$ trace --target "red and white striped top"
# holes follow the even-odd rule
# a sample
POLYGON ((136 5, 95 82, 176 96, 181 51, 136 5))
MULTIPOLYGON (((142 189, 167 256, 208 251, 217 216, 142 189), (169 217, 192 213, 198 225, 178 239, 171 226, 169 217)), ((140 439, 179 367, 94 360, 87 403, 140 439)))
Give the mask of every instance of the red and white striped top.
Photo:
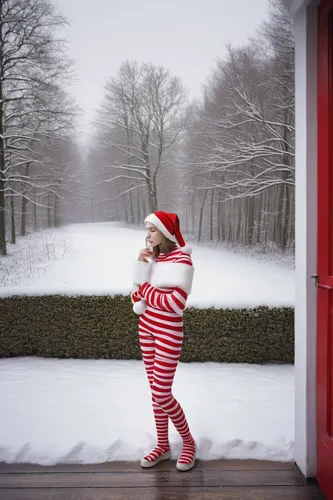
MULTIPOLYGON (((146 281, 131 295, 134 303, 144 299, 148 305, 145 313, 140 316, 140 326, 148 322, 147 326, 151 331, 157 328, 160 333, 162 325, 164 330, 175 332, 176 331, 182 331, 182 315, 185 308, 188 295, 186 291, 179 286, 173 287, 163 287, 156 288, 146 281)), ((177 265, 180 264, 187 266, 192 266, 192 261, 190 255, 184 253, 177 247, 168 254, 160 253, 153 265, 158 266, 169 265, 166 269, 170 270, 170 263, 175 264, 172 267, 172 272, 177 274, 177 265)), ((183 266, 179 267, 180 272, 183 266)), ((161 272, 164 268, 159 268, 161 272)))

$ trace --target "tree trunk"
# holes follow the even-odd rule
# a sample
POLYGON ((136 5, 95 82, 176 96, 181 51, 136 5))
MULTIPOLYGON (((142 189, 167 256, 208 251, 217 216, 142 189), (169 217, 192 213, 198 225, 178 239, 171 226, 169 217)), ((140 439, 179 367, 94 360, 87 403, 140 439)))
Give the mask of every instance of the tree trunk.
POLYGON ((141 208, 143 215, 142 219, 140 219, 140 222, 142 222, 148 214, 146 208, 146 200, 145 198, 146 192, 145 188, 140 188, 140 196, 141 208))
MULTIPOLYGON (((27 205, 28 201, 26 197, 24 196, 27 194, 27 190, 24 186, 24 183, 23 186, 23 194, 21 202, 21 235, 23 238, 26 234, 26 217, 27 205)), ((30 163, 29 165, 29 161, 26 165, 24 175, 26 179, 29 175, 30 163)))
MULTIPOLYGON (((21 202, 21 235, 23 238, 26 234, 26 211, 27 201, 25 197, 23 196, 22 195, 21 202)), ((24 189, 23 194, 25 194, 25 190, 24 189)))
POLYGON ((276 187, 272 189, 272 193, 271 204, 268 200, 267 206, 268 204, 268 207, 267 212, 274 213, 273 225, 272 230, 272 241, 277 244, 278 244, 278 209, 279 191, 279 186, 276 187))
POLYGON ((16 237, 15 218, 15 213, 14 194, 12 190, 11 191, 10 197, 11 215, 11 242, 12 244, 16 244, 16 237))
POLYGON ((191 200, 191 219, 190 217, 191 223, 191 234, 194 235, 195 233, 195 229, 194 231, 195 225, 195 219, 194 198, 194 193, 192 193, 191 200))
POLYGON ((35 233, 37 230, 37 201, 36 186, 34 189, 34 193, 33 200, 34 198, 33 209, 33 229, 35 233))
POLYGON ((242 219, 242 213, 241 206, 238 207, 237 216, 237 226, 236 237, 236 241, 238 244, 241 240, 242 219))
POLYGON ((3 172, 4 165, 3 162, 3 150, 1 145, 1 141, 3 144, 3 140, 0 139, 0 254, 7 255, 6 240, 5 217, 5 201, 4 192, 5 186, 3 172))
POLYGON ((138 225, 141 221, 141 216, 142 218, 141 209, 141 205, 140 198, 141 194, 141 190, 140 188, 135 191, 137 191, 136 194, 137 210, 136 211, 136 219, 135 221, 138 225))
POLYGON ((235 219, 231 220, 231 215, 232 213, 234 218, 235 216, 235 200, 231 200, 229 204, 228 202, 228 242, 232 242, 233 238, 233 227, 235 223, 235 219))
POLYGON ((293 188, 289 187, 289 204, 288 225, 288 248, 294 249, 294 227, 295 223, 294 218, 294 209, 295 211, 294 203, 294 195, 293 188))
POLYGON ((130 223, 133 224, 134 222, 134 217, 133 200, 132 198, 133 194, 131 190, 129 193, 129 215, 130 223))
POLYGON ((48 197, 47 215, 47 227, 50 228, 52 227, 52 221, 51 204, 51 196, 49 192, 48 197))
MULTIPOLYGON (((271 196, 270 197, 268 192, 266 196, 265 195, 264 212, 262 216, 263 224, 263 243, 264 249, 266 252, 268 243, 269 235, 269 226, 273 226, 273 230, 275 230, 275 216, 268 215, 274 210, 275 204, 270 203, 271 198, 274 194, 276 190, 272 190, 271 196)), ((273 196, 273 200, 274 202, 274 198, 273 196)))
MULTIPOLYGON (((127 158, 127 163, 128 167, 130 166, 131 160, 129 154, 131 142, 130 132, 129 132, 127 116, 126 118, 126 123, 125 121, 126 127, 127 147, 127 153, 128 151, 127 158)), ((128 191, 129 201, 129 221, 132 225, 134 222, 134 213, 133 206, 132 191, 128 191)), ((132 184, 130 180, 127 184, 129 189, 132 188, 132 184)), ((131 177, 131 170, 129 167, 128 175, 131 177)))
POLYGON ((217 240, 220 242, 222 239, 222 221, 221 202, 221 197, 222 199, 221 191, 218 192, 217 212, 217 240))
POLYGON ((261 228, 262 220, 262 213, 265 196, 266 195, 261 195, 259 199, 258 213, 257 216, 257 227, 256 240, 257 244, 260 244, 261 240, 261 236, 262 226, 261 228))
MULTIPOLYGON (((280 204, 281 208, 280 227, 280 246, 282 250, 286 250, 287 246, 288 234, 288 216, 290 209, 290 202, 288 184, 283 184, 281 188, 281 197, 280 204)), ((288 128, 285 125, 283 133, 284 141, 283 146, 285 152, 283 156, 283 161, 285 165, 290 165, 290 158, 288 154, 289 150, 288 142, 289 136, 288 128)), ((285 107, 284 112, 284 124, 287 125, 290 123, 289 116, 289 111, 288 107, 285 107)), ((285 182, 287 177, 287 172, 282 172, 282 177, 285 182)), ((284 92, 287 93, 287 88, 288 87, 284 86, 284 92)))
POLYGON ((128 206, 126 202, 126 193, 124 197, 125 201, 125 218, 127 224, 129 220, 128 217, 128 206))
POLYGON ((254 222, 255 216, 254 217, 255 208, 254 199, 250 197, 248 200, 248 209, 247 213, 248 217, 247 234, 247 242, 249 245, 253 245, 255 240, 255 226, 254 222))
POLYGON ((283 249, 283 239, 282 241, 283 235, 284 213, 283 208, 284 210, 284 191, 283 186, 279 186, 278 189, 277 211, 276 224, 276 243, 281 247, 279 248, 283 249))
MULTIPOLYGON (((157 196, 156 177, 155 179, 155 183, 153 178, 150 163, 150 159, 148 149, 148 143, 143 142, 142 144, 143 158, 146 168, 145 167, 146 180, 148 195, 149 209, 150 213, 157 211, 157 196)), ((148 137, 147 140, 148 142, 148 137)))
POLYGON ((59 222, 58 205, 58 196, 56 193, 54 196, 54 227, 59 227, 59 222))
POLYGON ((288 186, 285 184, 283 187, 283 206, 282 217, 281 238, 281 245, 283 250, 285 251, 287 247, 288 239, 288 222, 289 200, 289 195, 288 186))
POLYGON ((133 224, 134 220, 134 213, 133 206, 132 193, 130 190, 128 193, 128 222, 129 224, 133 224))
POLYGON ((210 215, 210 241, 213 241, 213 227, 214 209, 213 211, 214 205, 214 189, 212 189, 211 192, 211 198, 210 215))
MULTIPOLYGON (((156 193, 154 190, 152 181, 149 177, 147 180, 146 178, 148 196, 149 210, 150 213, 157 211, 157 206, 156 193)), ((150 173, 147 174, 150 175, 150 173)))
POLYGON ((225 211, 226 207, 225 203, 221 202, 223 201, 223 196, 221 192, 220 199, 220 205, 219 209, 221 220, 221 241, 224 242, 225 242, 227 238, 226 231, 227 231, 226 224, 226 215, 225 211))
POLYGON ((150 196, 150 200, 151 212, 154 212, 158 210, 157 193, 157 189, 156 182, 155 182, 151 184, 150 196))
MULTIPOLYGON (((5 177, 4 173, 5 169, 5 160, 4 151, 5 145, 3 135, 4 137, 4 128, 3 89, 3 27, 1 27, 0 32, 0 101, 0 254, 7 255, 6 240, 5 210, 5 177)), ((0 17, 2 20, 3 14, 2 10, 3 8, 3 1, 0 4, 0 17)))
POLYGON ((202 231, 202 226, 204 209, 207 197, 207 193, 208 191, 209 190, 205 189, 202 202, 200 209, 199 222, 198 236, 198 240, 199 242, 201 241, 202 231))

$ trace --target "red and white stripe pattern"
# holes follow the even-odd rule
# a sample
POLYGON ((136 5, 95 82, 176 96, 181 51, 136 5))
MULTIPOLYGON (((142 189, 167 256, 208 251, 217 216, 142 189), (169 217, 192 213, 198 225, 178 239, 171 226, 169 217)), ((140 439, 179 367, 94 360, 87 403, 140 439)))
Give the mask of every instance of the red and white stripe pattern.
MULTIPOLYGON (((182 408, 172 394, 172 386, 181 351, 183 339, 183 324, 182 313, 186 306, 187 295, 185 291, 180 288, 168 289, 157 289, 146 282, 141 285, 138 290, 132 294, 132 300, 135 302, 144 298, 147 303, 147 310, 140 316, 139 325, 139 335, 142 354, 151 390, 157 437, 157 447, 144 459, 149 462, 154 462, 162 455, 169 450, 168 429, 168 422, 169 416, 183 440, 183 449, 177 463, 187 465, 193 462, 195 454, 195 444, 182 408)), ((155 265, 161 265, 165 262, 170 262, 192 265, 191 257, 177 248, 167 255, 161 253, 157 258, 155 265)))

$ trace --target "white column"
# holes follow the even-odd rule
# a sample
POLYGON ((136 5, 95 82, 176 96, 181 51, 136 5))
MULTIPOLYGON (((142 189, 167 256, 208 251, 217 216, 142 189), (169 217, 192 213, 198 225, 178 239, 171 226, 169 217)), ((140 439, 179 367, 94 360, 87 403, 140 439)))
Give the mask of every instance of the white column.
POLYGON ((302 7, 295 15, 296 55, 296 285, 295 308, 295 461, 306 477, 315 477, 316 471, 316 287, 310 276, 316 272, 317 260, 317 96, 317 7, 311 5, 307 7, 302 7))

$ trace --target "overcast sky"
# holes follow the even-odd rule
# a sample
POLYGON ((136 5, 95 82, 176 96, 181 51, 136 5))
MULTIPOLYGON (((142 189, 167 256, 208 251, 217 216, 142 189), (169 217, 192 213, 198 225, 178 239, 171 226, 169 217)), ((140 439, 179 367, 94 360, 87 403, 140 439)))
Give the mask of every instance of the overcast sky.
POLYGON ((226 44, 239 45, 245 43, 255 32, 261 21, 267 17, 268 0, 78 0, 53 0, 60 12, 67 16, 70 24, 63 32, 69 43, 70 57, 76 60, 77 81, 71 90, 75 96, 79 105, 86 111, 84 129, 88 133, 90 122, 103 94, 103 88, 106 77, 115 75, 122 62, 127 59, 161 64, 169 69, 173 75, 181 77, 185 86, 189 88, 191 97, 201 97, 201 87, 214 64, 214 60, 224 56, 226 44))

